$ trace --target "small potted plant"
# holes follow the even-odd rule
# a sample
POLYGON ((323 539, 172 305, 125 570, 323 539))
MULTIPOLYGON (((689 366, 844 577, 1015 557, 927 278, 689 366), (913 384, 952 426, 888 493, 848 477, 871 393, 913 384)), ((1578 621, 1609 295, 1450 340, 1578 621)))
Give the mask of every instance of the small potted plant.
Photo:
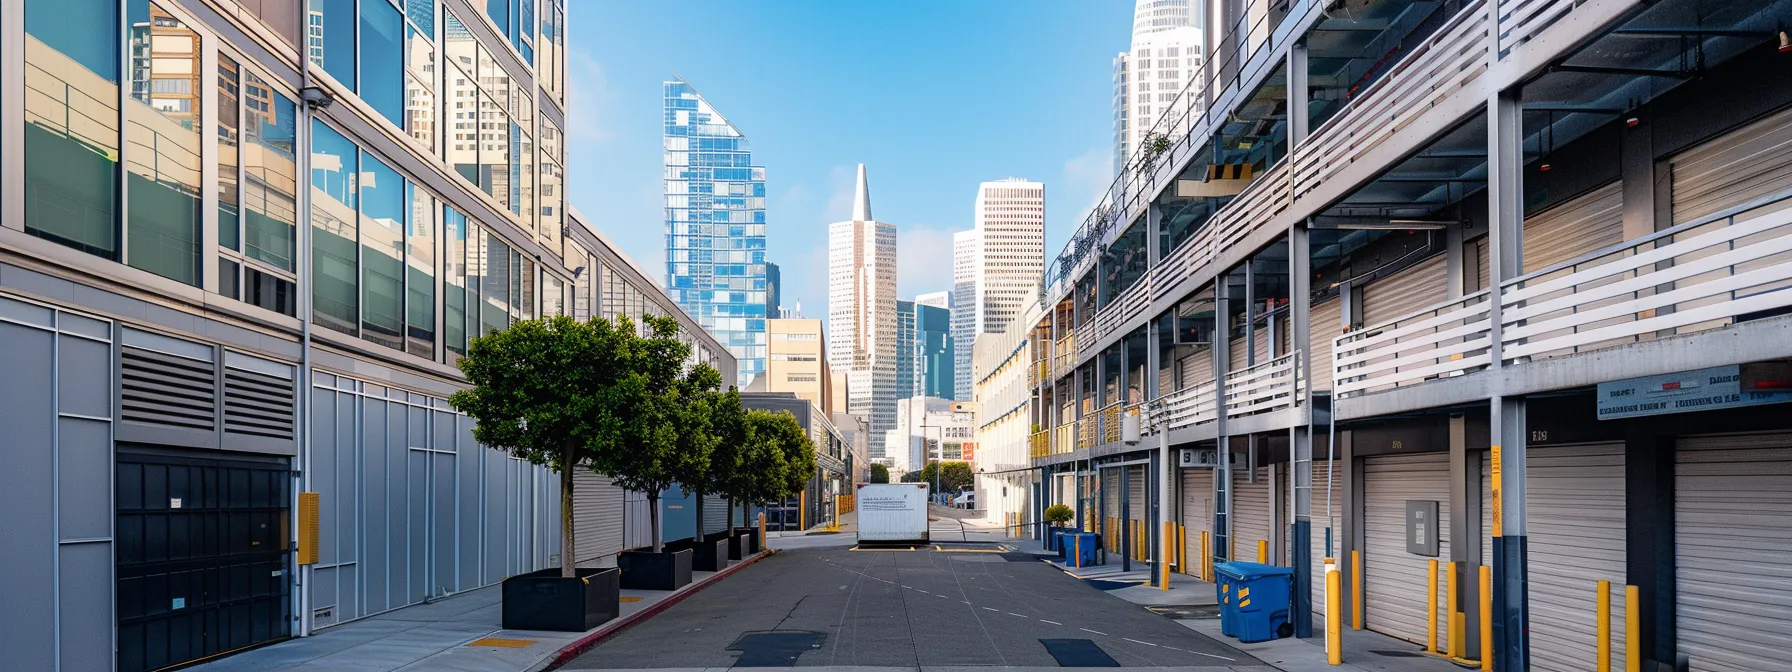
POLYGON ((1050 527, 1048 531, 1048 541, 1049 547, 1062 551, 1063 546, 1059 537, 1060 532, 1066 529, 1062 526, 1074 518, 1074 513, 1070 507, 1064 504, 1054 504, 1045 509, 1044 516, 1050 527))

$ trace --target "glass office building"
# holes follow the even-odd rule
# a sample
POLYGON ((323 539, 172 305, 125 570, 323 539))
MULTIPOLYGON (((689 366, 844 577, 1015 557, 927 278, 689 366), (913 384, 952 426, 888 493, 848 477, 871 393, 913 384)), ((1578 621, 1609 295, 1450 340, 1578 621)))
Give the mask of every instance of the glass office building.
POLYGON ((765 257, 765 180, 763 167, 753 165, 747 138, 714 108, 690 84, 680 79, 664 82, 664 167, 666 235, 666 283, 669 293, 690 314, 726 344, 739 361, 738 384, 743 387, 766 368, 767 275, 765 257))

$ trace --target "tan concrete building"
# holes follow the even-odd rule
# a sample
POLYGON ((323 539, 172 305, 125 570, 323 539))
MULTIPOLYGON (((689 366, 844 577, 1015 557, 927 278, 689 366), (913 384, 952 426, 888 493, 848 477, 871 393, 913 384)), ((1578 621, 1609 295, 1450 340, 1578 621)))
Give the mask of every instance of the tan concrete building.
POLYGON ((768 357, 766 372, 753 380, 748 391, 787 392, 796 394, 821 410, 824 415, 830 417, 835 413, 845 411, 845 406, 834 403, 840 395, 835 389, 836 377, 829 367, 825 353, 825 341, 821 319, 768 319, 766 325, 768 340, 768 357))

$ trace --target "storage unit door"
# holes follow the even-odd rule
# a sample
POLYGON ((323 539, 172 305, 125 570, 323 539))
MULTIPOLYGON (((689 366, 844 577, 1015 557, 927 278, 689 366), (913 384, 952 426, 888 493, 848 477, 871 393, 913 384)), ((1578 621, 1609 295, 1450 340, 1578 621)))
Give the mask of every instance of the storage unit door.
POLYGON ((1792 671, 1787 652, 1792 650, 1792 564, 1786 560, 1792 556, 1792 433, 1681 438, 1676 453, 1675 510, 1678 652, 1690 655, 1694 672, 1792 671))
POLYGON ((1203 347, 1181 359, 1181 384, 1179 389, 1187 389, 1199 383, 1213 379, 1213 350, 1208 347, 1203 347))
POLYGON ((1723 211, 1759 198, 1770 196, 1792 186, 1792 110, 1786 110, 1685 151, 1672 159, 1673 223, 1679 224, 1723 211))
POLYGON ((1311 307, 1309 326, 1309 360, 1311 369, 1309 377, 1314 390, 1321 391, 1331 390, 1334 364, 1332 360, 1334 339, 1341 334, 1340 313, 1342 302, 1336 298, 1311 307))
MULTIPOLYGON (((1329 552, 1326 541, 1327 487, 1327 475, 1331 473, 1333 462, 1314 460, 1312 472, 1311 526, 1310 530, 1311 600, 1315 614, 1323 614, 1325 605, 1324 563, 1328 552, 1333 553, 1341 572, 1348 571, 1349 558, 1342 552, 1342 520, 1344 483, 1340 480, 1331 483, 1331 527, 1332 541, 1329 552)), ((1341 574, 1341 584, 1347 591, 1349 584, 1341 574)), ((1340 470, 1336 476, 1341 479, 1344 473, 1340 470)))
POLYGON ((1099 532, 1102 536, 1102 543, 1109 549, 1118 549, 1121 496, 1121 489, 1119 468, 1100 469, 1101 479, 1100 483, 1102 508, 1100 514, 1102 518, 1099 532))
POLYGON ((290 473, 284 461, 212 459, 208 458, 120 452, 116 465, 117 669, 123 672, 155 670, 289 636, 291 617, 287 571, 291 557, 289 525, 290 473))
POLYGON ((575 556, 580 566, 614 566, 614 562, 608 559, 624 549, 624 490, 614 484, 613 480, 582 468, 574 473, 575 556))
MULTIPOLYGON (((1232 559, 1253 562, 1257 562, 1259 540, 1269 540, 1273 538, 1271 509, 1272 489, 1267 466, 1256 469, 1256 483, 1247 482, 1248 472, 1242 469, 1235 471, 1233 500, 1235 509, 1232 559)), ((1276 564, 1273 558, 1268 558, 1271 564, 1276 564)))
POLYGON ((1213 500, 1213 469, 1183 469, 1180 474, 1181 482, 1181 522, 1184 527, 1185 557, 1189 560, 1190 568, 1185 568, 1185 573, 1194 573, 1188 569, 1198 567, 1201 560, 1201 533, 1211 531, 1214 513, 1213 500))
POLYGON ((1439 254, 1423 260, 1388 277, 1371 283, 1364 289, 1363 308, 1364 326, 1375 326, 1440 303, 1447 298, 1446 275, 1446 255, 1439 254))
POLYGON ((726 531, 728 520, 728 503, 725 498, 717 495, 705 495, 703 501, 703 529, 706 534, 726 531))
POLYGON ((1615 181, 1609 184, 1568 200, 1537 214, 1526 217, 1524 222, 1523 257, 1525 272, 1529 273, 1598 250, 1623 242, 1621 182, 1615 181))
POLYGON ((1527 452, 1527 478, 1528 570, 1532 669, 1541 672, 1578 672, 1594 668, 1596 649, 1596 581, 1610 581, 1614 591, 1611 606, 1613 669, 1624 670, 1624 644, 1623 586, 1626 582, 1626 503, 1623 442, 1585 445, 1530 448, 1527 452))
POLYGON ((1366 627, 1381 633, 1422 644, 1427 636, 1427 617, 1435 620, 1440 639, 1447 624, 1442 614, 1446 597, 1442 588, 1445 562, 1449 556, 1448 453, 1439 452, 1411 455, 1370 457, 1366 460, 1364 482, 1364 591, 1366 627), (1438 506, 1438 556, 1434 558, 1408 553, 1405 523, 1407 501, 1435 501, 1438 506), (1428 588, 1437 595, 1438 612, 1427 615, 1428 561, 1439 560, 1438 583, 1428 588))
POLYGON ((1128 551, 1136 557, 1149 554, 1134 553, 1134 549, 1149 548, 1141 539, 1149 539, 1148 522, 1150 518, 1146 494, 1148 487, 1147 469, 1145 465, 1127 466, 1127 486, 1129 499, 1127 539, 1130 545, 1128 551))

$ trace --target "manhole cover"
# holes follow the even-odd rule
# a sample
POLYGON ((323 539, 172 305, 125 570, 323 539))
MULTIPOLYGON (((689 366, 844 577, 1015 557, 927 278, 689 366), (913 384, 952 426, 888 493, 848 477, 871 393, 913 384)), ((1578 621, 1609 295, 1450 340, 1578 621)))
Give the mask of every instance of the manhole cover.
POLYGON ((803 631, 751 632, 743 635, 725 650, 742 652, 734 667, 793 667, 802 653, 820 648, 825 639, 824 633, 803 631))

